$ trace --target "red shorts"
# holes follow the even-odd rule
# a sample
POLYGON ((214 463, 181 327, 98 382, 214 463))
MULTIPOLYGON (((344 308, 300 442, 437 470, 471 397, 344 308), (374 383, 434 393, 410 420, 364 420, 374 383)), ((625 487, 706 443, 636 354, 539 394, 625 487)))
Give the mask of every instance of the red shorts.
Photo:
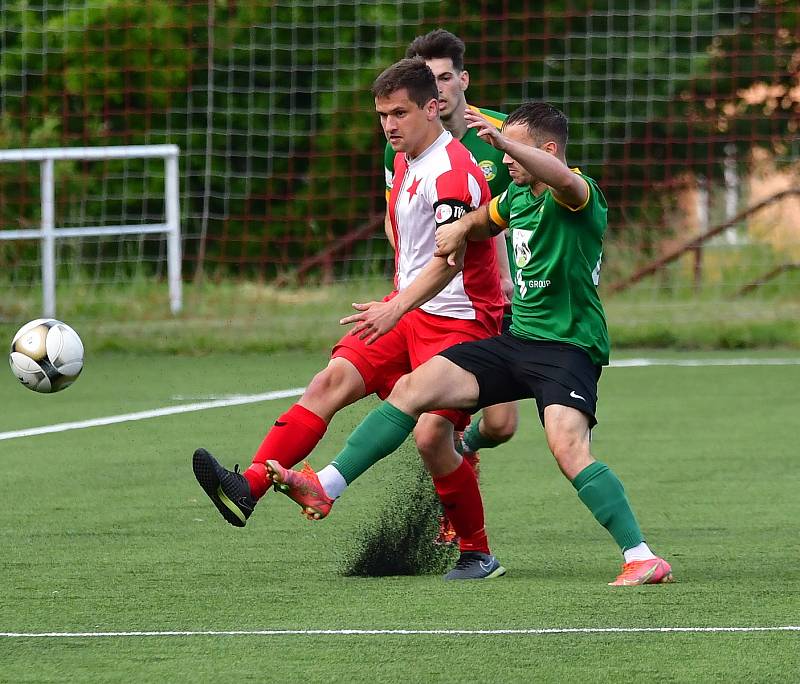
MULTIPOLYGON (((355 366, 364 380, 367 394, 375 393, 383 400, 389 395, 397 380, 445 349, 458 343, 486 338, 494 334, 476 320, 465 320, 428 314, 419 308, 405 314, 394 328, 371 345, 367 345, 356 335, 346 334, 333 348, 331 358, 343 357, 355 366)), ((456 410, 440 410, 431 412, 444 417, 462 431, 469 423, 471 414, 456 410)))

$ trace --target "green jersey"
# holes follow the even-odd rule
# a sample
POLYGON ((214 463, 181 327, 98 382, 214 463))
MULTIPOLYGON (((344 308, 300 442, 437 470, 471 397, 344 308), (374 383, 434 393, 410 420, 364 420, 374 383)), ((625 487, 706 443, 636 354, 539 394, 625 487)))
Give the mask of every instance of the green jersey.
POLYGON ((575 345, 585 350, 595 364, 606 365, 609 359, 609 339, 604 311, 597 292, 602 256, 602 239, 607 226, 607 203, 595 181, 573 169, 586 180, 590 194, 584 205, 574 210, 557 201, 549 188, 535 197, 530 187, 511 184, 503 194, 492 200, 489 207, 490 217, 497 225, 508 228, 513 246, 513 261, 516 269, 510 333, 522 339, 558 341, 575 345))

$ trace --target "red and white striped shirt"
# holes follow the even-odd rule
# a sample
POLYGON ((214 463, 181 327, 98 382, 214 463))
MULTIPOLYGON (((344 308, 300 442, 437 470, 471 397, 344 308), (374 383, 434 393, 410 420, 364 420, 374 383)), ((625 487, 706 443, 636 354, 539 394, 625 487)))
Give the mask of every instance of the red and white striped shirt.
MULTIPOLYGON (((491 194, 483 173, 468 150, 447 131, 443 132, 422 154, 409 162, 403 152, 395 156, 393 178, 387 179, 391 187, 389 211, 395 244, 395 286, 398 291, 404 290, 431 260, 435 251, 435 233, 436 227, 490 202, 491 194)), ((503 301, 500 288, 494 240, 468 242, 463 268, 443 290, 419 308, 435 315, 482 322, 493 335, 497 330, 497 322, 502 315, 503 301)))

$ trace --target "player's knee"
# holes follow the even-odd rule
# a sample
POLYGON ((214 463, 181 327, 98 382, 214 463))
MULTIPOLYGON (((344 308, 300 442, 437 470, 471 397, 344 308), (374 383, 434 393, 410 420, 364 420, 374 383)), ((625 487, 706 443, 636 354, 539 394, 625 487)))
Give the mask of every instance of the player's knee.
POLYGON ((351 402, 358 389, 354 384, 352 377, 343 369, 336 366, 328 366, 313 377, 304 392, 304 399, 313 401, 332 402, 337 404, 351 402))
POLYGON ((414 435, 418 451, 426 462, 430 461, 436 458, 439 451, 441 451, 441 438, 438 432, 422 427, 415 430, 414 435))
POLYGON ((558 461, 567 460, 576 452, 578 446, 578 442, 572 434, 564 433, 549 439, 549 446, 553 455, 558 461))
POLYGON ((410 373, 398 379, 393 388, 387 400, 397 408, 411 415, 417 416, 421 413, 420 406, 421 392, 417 383, 410 373))
POLYGON ((308 384, 304 392, 304 397, 309 398, 318 398, 326 394, 333 384, 335 379, 330 369, 326 368, 315 375, 308 384))
POLYGON ((485 413, 482 417, 480 428, 484 436, 498 443, 503 443, 509 441, 514 435, 517 430, 518 424, 518 419, 516 411, 509 411, 502 414, 489 414, 485 413))
POLYGON ((591 461, 591 455, 589 450, 588 443, 577 435, 570 433, 566 433, 553 437, 549 440, 549 444, 551 451, 557 462, 560 469, 567 477, 572 478, 591 461))
POLYGON ((421 424, 413 431, 418 451, 428 471, 435 476, 447 474, 456 469, 460 463, 461 458, 455 451, 451 432, 441 425, 427 425, 421 424))

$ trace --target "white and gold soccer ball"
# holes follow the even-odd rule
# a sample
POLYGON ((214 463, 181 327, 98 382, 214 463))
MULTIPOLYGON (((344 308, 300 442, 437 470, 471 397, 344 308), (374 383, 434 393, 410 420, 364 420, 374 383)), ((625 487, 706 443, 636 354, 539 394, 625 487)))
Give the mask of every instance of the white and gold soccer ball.
POLYGON ((13 373, 25 387, 40 393, 53 393, 64 389, 73 383, 82 371, 84 356, 84 347, 79 335, 69 326, 62 322, 54 319, 36 319, 24 325, 14 336, 9 357, 9 362, 13 373))

